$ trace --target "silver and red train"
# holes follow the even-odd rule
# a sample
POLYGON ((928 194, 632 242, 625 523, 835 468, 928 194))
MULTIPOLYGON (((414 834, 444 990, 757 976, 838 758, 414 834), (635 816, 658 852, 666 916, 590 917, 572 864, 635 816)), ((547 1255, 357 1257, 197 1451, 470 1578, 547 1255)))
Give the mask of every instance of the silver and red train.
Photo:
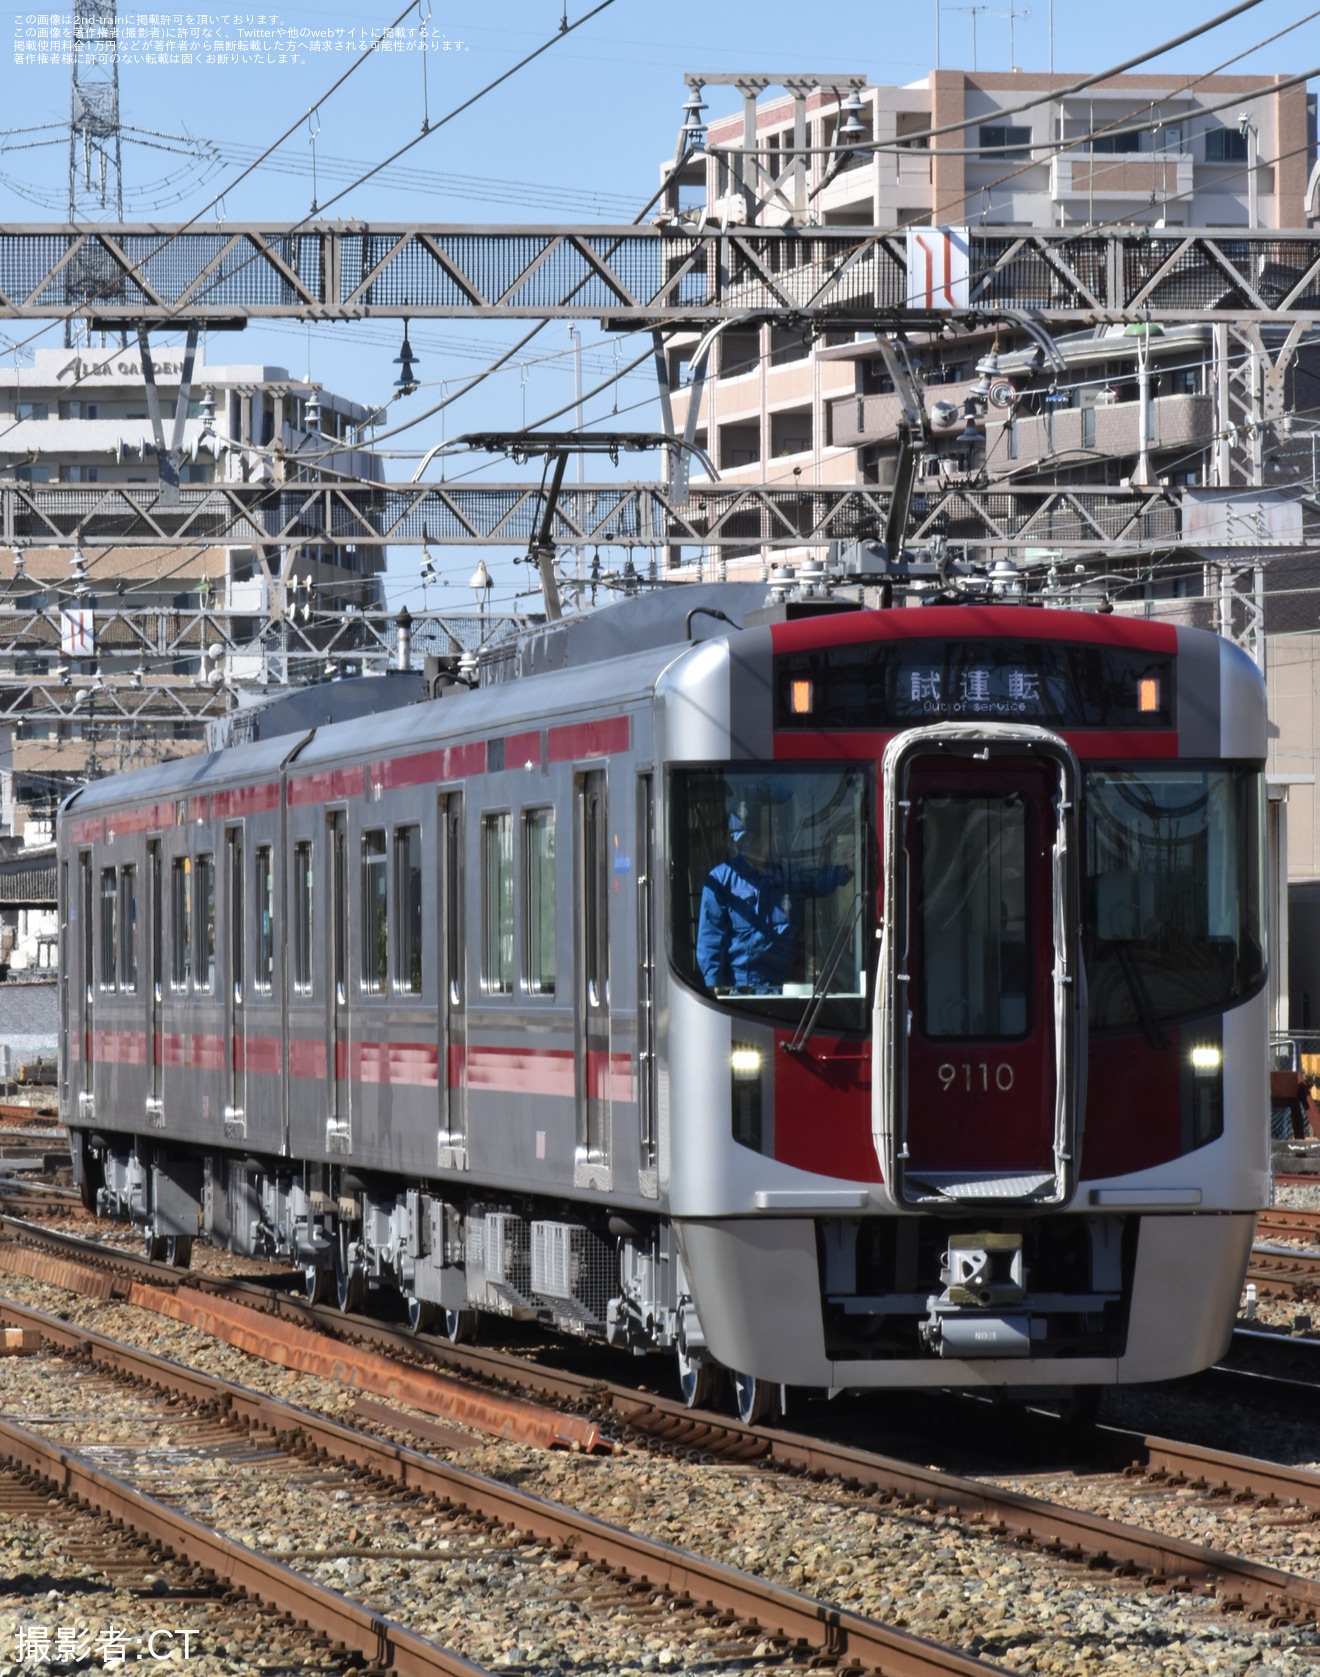
POLYGON ((466 1336, 482 1310, 530 1317, 635 1350, 672 1350, 691 1401, 729 1370, 742 1413, 757 1414, 780 1387, 977 1386, 1040 1390, 1167 1378, 1207 1365, 1227 1343, 1267 1171, 1263 785, 1266 701, 1257 668, 1227 640, 1167 624, 1006 604, 874 611, 761 606, 758 588, 671 590, 539 630, 485 664, 474 690, 90 783, 60 816, 62 1102, 88 1204, 141 1227, 152 1250, 187 1264, 193 1239, 301 1264, 309 1292, 356 1310, 371 1290, 398 1290, 414 1323, 466 1336))

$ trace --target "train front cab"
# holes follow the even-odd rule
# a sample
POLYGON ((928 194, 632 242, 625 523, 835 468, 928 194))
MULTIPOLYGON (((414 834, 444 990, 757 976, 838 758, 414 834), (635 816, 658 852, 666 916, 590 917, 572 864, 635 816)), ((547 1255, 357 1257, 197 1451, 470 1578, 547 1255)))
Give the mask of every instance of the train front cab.
POLYGON ((1036 611, 933 609, 749 632, 728 642, 731 694, 757 665, 774 710, 772 738, 731 730, 728 762, 670 766, 670 1074, 675 1094, 672 1205, 704 1354, 766 1382, 832 1387, 934 1384, 1053 1388, 1173 1377, 1211 1362, 1227 1344, 1266 1176, 1263 819, 1264 698, 1258 671, 1233 645, 1196 631, 1036 611), (723 805, 743 805, 755 787, 770 804, 770 825, 806 868, 852 855, 852 880, 806 915, 794 973, 772 994, 706 981, 694 931, 723 805), (719 1094, 701 1088, 698 1059, 730 1067, 719 1094))

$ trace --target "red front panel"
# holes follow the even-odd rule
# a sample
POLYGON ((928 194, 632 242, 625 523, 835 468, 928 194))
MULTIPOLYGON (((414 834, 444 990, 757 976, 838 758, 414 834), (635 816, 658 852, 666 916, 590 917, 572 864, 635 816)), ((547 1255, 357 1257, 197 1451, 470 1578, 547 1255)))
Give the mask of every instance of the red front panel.
POLYGON ((781 1046, 793 1036, 790 1030, 775 1031, 774 1104, 774 1158, 795 1168, 844 1179, 873 1182, 882 1180, 872 1132, 872 1103, 871 1046, 869 1038, 847 1039, 815 1034, 802 1054, 786 1054, 781 1046))

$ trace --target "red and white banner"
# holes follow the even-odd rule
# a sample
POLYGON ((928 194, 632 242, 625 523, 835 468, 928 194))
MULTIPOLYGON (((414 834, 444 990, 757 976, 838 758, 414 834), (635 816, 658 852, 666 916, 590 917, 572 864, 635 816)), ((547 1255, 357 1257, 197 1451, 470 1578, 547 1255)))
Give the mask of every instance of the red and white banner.
POLYGON ((938 311, 965 309, 969 307, 970 277, 969 231, 967 227, 908 227, 907 232, 908 308, 938 311))
POLYGON ((79 657, 90 657, 94 655, 94 612, 89 608, 61 610, 61 651, 64 656, 79 657))

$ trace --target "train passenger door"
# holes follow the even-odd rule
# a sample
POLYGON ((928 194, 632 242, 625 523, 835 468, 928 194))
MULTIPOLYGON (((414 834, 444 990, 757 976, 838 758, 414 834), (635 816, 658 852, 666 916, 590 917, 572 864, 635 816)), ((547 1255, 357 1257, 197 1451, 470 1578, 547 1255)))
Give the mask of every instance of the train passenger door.
POLYGON ((77 1104, 79 1117, 94 1115, 94 1074, 93 1053, 95 984, 94 973, 94 886, 91 852, 82 852, 79 857, 79 897, 78 910, 81 920, 79 984, 81 1001, 80 1040, 80 1085, 77 1104))
POLYGON ((636 855, 638 992, 637 997, 637 1079, 639 1168, 648 1178, 643 1187, 653 1192, 658 1150, 655 1092, 655 996, 654 899, 654 797, 653 778, 649 773, 638 776, 636 855))
POLYGON ((442 794, 439 804, 439 890, 437 894, 441 923, 436 941, 440 956, 440 1040, 438 1046, 441 1102, 438 1167, 460 1169, 467 1168, 468 1129, 467 1118, 466 954, 464 903, 464 814, 462 793, 442 794))
POLYGON ((148 924, 146 942, 148 964, 147 985, 147 1043, 148 1089, 146 1100, 146 1112, 149 1125, 160 1126, 164 1121, 163 1084, 163 931, 162 918, 163 896, 162 854, 160 840, 147 840, 148 875, 146 899, 148 924))
POLYGON ((246 1052, 245 1025, 245 939, 244 852, 242 828, 230 828, 225 833, 226 908, 225 921, 225 968, 226 1100, 224 1120, 227 1133, 244 1133, 246 1128, 245 1068, 246 1052))
POLYGON ((70 1015, 68 1006, 69 990, 69 949, 68 930, 69 910, 68 863, 61 859, 57 902, 58 908, 58 962, 60 1005, 59 1018, 66 1024, 59 1037, 59 1103, 61 1115, 67 1120, 70 1115, 71 1092, 69 1071, 70 1057, 69 1049, 70 1015))
POLYGON ((576 1081, 577 1115, 576 1179, 584 1185, 609 1187, 610 1149, 609 843, 606 775, 600 770, 579 775, 576 788, 575 927, 576 955, 576 1081))
POLYGON ((328 1142, 348 1143, 351 1137, 351 1081, 349 1075, 349 1036, 351 1020, 349 1006, 349 899, 350 879, 346 811, 332 811, 327 818, 327 845, 329 850, 330 916, 327 943, 328 966, 327 1051, 328 1142))
POLYGON ((1077 763, 1065 742, 1041 729, 1005 727, 982 739, 952 724, 900 735, 885 754, 886 931, 879 990, 881 1161, 896 1196, 911 1204, 1064 1203, 1071 1194, 1080 1135, 1085 1030, 1078 935, 1077 763))

